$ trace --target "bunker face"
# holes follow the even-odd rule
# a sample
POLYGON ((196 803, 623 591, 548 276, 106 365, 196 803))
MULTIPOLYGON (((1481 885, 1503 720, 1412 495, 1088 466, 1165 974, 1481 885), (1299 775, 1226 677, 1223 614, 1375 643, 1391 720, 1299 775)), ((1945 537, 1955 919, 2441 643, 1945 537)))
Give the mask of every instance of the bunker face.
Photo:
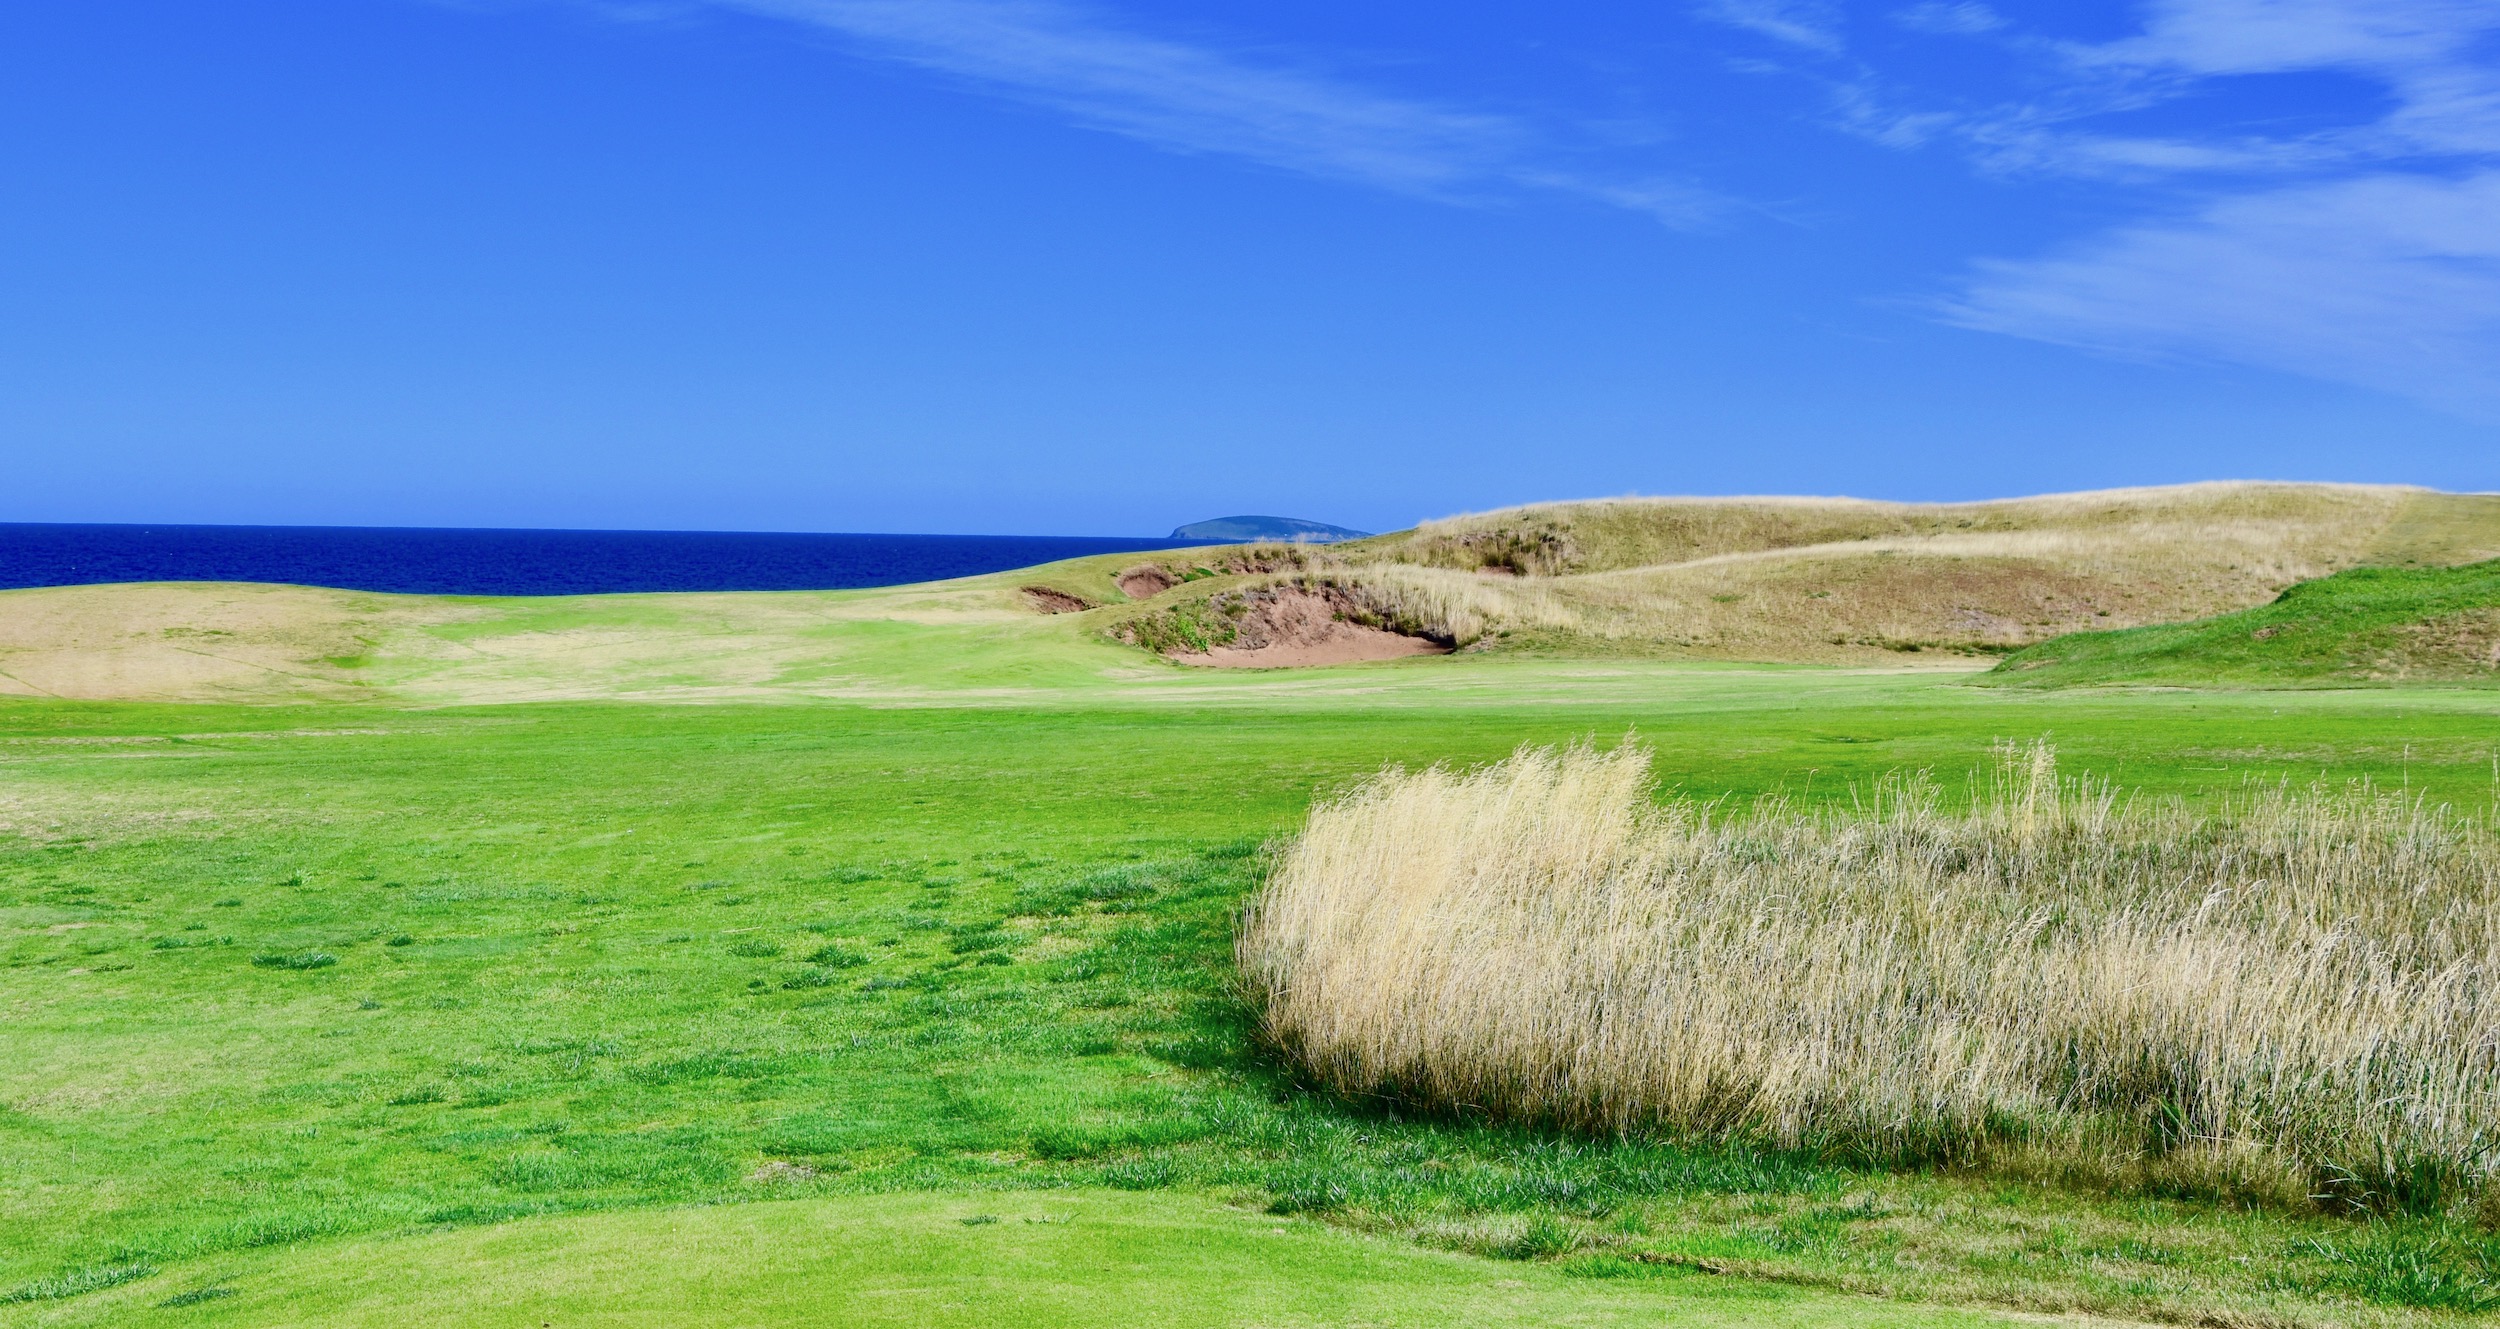
POLYGON ((1204 667, 1286 668, 1354 663, 1450 653, 1447 648, 1424 639, 1353 625, 1342 625, 1350 631, 1320 641, 1249 648, 1219 647, 1201 654, 1187 654, 1173 657, 1178 663, 1204 667))
POLYGON ((1149 599, 1179 584, 1179 579, 1161 565, 1147 564, 1121 572, 1115 579, 1115 583, 1123 593, 1133 600, 1149 599))
POLYGON ((1081 612, 1095 607, 1078 596, 1044 586, 1026 586, 1021 588, 1021 593, 1032 607, 1041 613, 1050 614, 1081 612))
POLYGON ((1200 666, 1276 668, 1350 663, 1449 653, 1450 646, 1427 638, 1399 633, 1360 622, 1360 607, 1336 588, 1282 586, 1244 592, 1234 641, 1205 651, 1174 654, 1178 662, 1200 666))

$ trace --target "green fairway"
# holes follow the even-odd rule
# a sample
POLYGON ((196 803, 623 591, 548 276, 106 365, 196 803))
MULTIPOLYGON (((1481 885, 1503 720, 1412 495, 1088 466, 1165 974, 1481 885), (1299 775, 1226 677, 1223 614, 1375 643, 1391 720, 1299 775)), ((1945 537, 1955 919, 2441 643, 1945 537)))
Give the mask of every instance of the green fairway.
POLYGON ((300 1256, 248 1256, 206 1271, 125 1284, 50 1322, 65 1325, 142 1321, 198 1327, 312 1323, 340 1326, 734 1325, 824 1323, 863 1326, 986 1326, 1011 1321, 1035 1329, 1166 1324, 1201 1326, 1622 1326, 1654 1324, 1664 1312, 1691 1326, 1975 1326, 2012 1323, 2008 1316, 1899 1307, 1860 1298, 1677 1271, 1657 1279, 1591 1281, 1557 1268, 1492 1263, 1378 1241, 1191 1198, 1083 1192, 879 1196, 661 1210, 432 1232, 411 1238, 345 1242, 300 1256))
MULTIPOLYGON (((1726 1285, 1673 1273, 1698 1268, 1922 1301, 2179 1317, 2404 1318, 2492 1306, 2500 1252, 2460 1219, 2358 1222, 2149 1196, 2109 1199, 1989 1179, 1856 1172, 1835 1162, 1401 1116, 1303 1093, 1256 1048, 1229 974, 1230 910, 1257 882, 1260 841, 1293 826, 1312 795, 1392 762, 1487 761, 1520 744, 1640 731, 1677 789, 1824 799, 1900 765, 1958 778, 1999 740, 2053 737, 2070 767, 2190 796, 2256 779, 2368 778, 2481 808, 2492 798, 2500 697, 2488 692, 2004 693, 1948 675, 1463 659, 1273 675, 1144 677, 1007 699, 978 691, 910 706, 539 704, 446 710, 19 702, 0 705, 0 984, 10 1055, 0 1073, 0 1321, 136 1314, 190 1288, 234 1291, 146 1315, 223 1322, 464 1320, 463 1297, 653 1323, 682 1278, 767 1308, 860 1310, 923 1269, 902 1256, 807 1271, 809 1231, 934 1223, 928 1295, 1067 1324, 1093 1313, 1062 1265, 1110 1248, 1202 1250, 1243 1289, 1229 1302, 1187 1276, 1143 1277, 1123 1323, 1429 1322, 1468 1287, 1502 1287, 1520 1321, 1591 1322, 1726 1285), (631 1252, 674 1246, 675 1223, 774 1248, 732 1270, 631 1252), (1084 1238, 1021 1220, 958 1230, 951 1214, 1041 1215, 1067 1187, 1084 1238)), ((1799 1321, 1841 1313, 1809 1298, 1774 1303, 1799 1321)))

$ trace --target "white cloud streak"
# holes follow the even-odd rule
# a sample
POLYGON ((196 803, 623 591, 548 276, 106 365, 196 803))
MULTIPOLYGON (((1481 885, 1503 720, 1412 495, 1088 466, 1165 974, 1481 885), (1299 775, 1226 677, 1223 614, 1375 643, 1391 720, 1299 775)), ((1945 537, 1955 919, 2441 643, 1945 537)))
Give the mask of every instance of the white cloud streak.
MULTIPOLYGON (((1896 26, 2025 63, 2036 99, 1987 109, 1905 107, 1848 48, 1834 0, 1689 0, 1697 17, 1785 45, 1823 72, 1842 128, 1897 149, 1954 143, 1985 171, 2057 174, 2134 190, 2174 183, 2200 190, 2204 200, 2035 258, 1979 262, 1938 310, 1957 325, 2119 354, 2237 362, 2394 392, 2478 416, 2500 413, 2500 66, 2500 0, 2146 0, 2141 30, 2120 40, 2086 46, 2025 36, 2005 15, 1975 0, 1919 0, 1889 13, 1896 26), (2109 131, 2105 116, 2162 106, 2247 76, 2326 72, 2359 76, 2385 89, 2384 112, 2288 133, 2262 121, 2164 133, 2109 131)), ((1166 151, 1227 157, 1270 168, 1445 201, 1476 203, 1527 192, 1566 194, 1696 227, 1733 210, 1725 199, 1680 180, 1595 169, 1558 134, 1522 116, 1398 94, 1293 61, 1150 33, 1072 0, 671 0, 699 9, 745 13, 823 34, 862 57, 912 68, 1166 151)))
POLYGON ((2236 362, 2395 393, 2500 423, 2500 171, 2483 171, 2456 180, 2389 174, 2253 194, 2217 203, 2183 222, 2125 228, 2046 259, 1982 264, 1973 284, 1944 308, 1945 317, 1959 325, 2124 355, 2150 354, 2236 362))
POLYGON ((1748 30, 1780 42, 1825 55, 1839 54, 1844 48, 1837 6, 1827 0, 1703 0, 1696 11, 1703 17, 1728 26, 1748 30))
POLYGON ((1952 127, 1984 162, 2122 181, 2203 180, 2229 189, 2178 217, 2123 227, 2039 259, 1981 262, 1941 311, 1958 325, 2125 355, 2157 355, 2246 364, 2395 393, 2465 415, 2500 422, 2500 75, 2491 53, 2500 5, 2481 0, 2156 0, 2139 35, 2059 53, 2091 86, 2065 111, 2017 108, 1952 127), (2127 137, 2068 127, 2097 110, 2147 106, 2237 77, 2318 72, 2353 73, 2381 84, 2391 108, 2357 124, 2281 137, 2246 131, 2127 137))
POLYGON ((1593 172, 1577 166, 1550 136, 1519 117, 1396 96, 1328 75, 1139 32, 1056 0, 704 0, 709 6, 790 22, 833 36, 861 55, 936 72, 978 91, 1039 106, 1083 125, 1175 152, 1228 156, 1292 172, 1451 201, 1472 201, 1515 189, 1560 192, 1638 211, 1678 227, 1705 225, 1727 209, 1723 197, 1681 180, 1593 172))
POLYGON ((2155 0, 2141 35, 2094 47, 2074 48, 2085 58, 2100 62, 2169 67, 2200 75, 2270 73, 2332 68, 2404 70, 2456 59, 2485 34, 2500 28, 2500 7, 2483 0, 2155 0))
POLYGON ((1987 5, 1968 0, 1957 3, 1947 3, 1943 0, 1927 0, 1893 13, 1892 18, 1899 25, 1912 31, 1943 35, 1974 35, 1994 31, 2005 26, 2005 19, 1987 5))

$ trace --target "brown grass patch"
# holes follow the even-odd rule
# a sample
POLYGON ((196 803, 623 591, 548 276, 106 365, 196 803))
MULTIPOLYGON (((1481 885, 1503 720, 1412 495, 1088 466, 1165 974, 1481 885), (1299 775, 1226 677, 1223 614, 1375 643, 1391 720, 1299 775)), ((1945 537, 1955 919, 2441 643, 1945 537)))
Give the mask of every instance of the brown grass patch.
MULTIPOLYGON (((367 694, 354 664, 408 617, 418 601, 290 586, 174 583, 49 588, 8 592, 0 619, 0 694, 87 699, 136 697, 189 700, 288 698, 347 699, 367 694)), ((422 611, 439 620, 458 620, 464 612, 434 603, 422 611)))

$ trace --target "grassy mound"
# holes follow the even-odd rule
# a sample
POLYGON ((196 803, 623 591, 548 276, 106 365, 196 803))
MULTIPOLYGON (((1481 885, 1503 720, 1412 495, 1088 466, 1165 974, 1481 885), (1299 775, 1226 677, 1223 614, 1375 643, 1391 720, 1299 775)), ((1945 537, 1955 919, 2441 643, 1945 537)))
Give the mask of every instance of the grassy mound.
POLYGON ((2000 663, 1990 680, 2038 687, 2120 683, 2237 683, 2280 686, 2333 686, 2428 682, 2500 684, 2500 559, 2457 568, 2358 568, 2292 587, 2269 605, 2196 622, 2070 635, 2023 650, 2000 663))
MULTIPOLYGON (((1957 503, 1926 504, 1809 497, 1646 497, 1547 503, 1440 519, 1344 547, 1413 564, 1462 570, 1496 566, 1518 575, 1583 575, 1864 542, 2058 534, 2071 537, 2110 535, 2160 539, 2165 527, 2190 526, 2223 541, 2324 557, 2347 551, 2373 564, 2451 564, 2500 552, 2500 496, 2446 493, 2392 486, 2238 482, 2211 482, 1957 503)), ((2198 558, 2225 568, 2228 558, 2198 558)))
POLYGON ((1977 1329, 2018 1323, 2012 1315, 1879 1305, 1832 1293, 1692 1276, 1592 1281, 1561 1267, 1475 1261, 1183 1196, 1077 1191, 853 1196, 530 1219, 504 1227, 450 1226, 419 1234, 249 1255, 214 1270, 144 1276, 62 1309, 52 1325, 162 1324, 192 1326, 315 1324, 337 1327, 609 1325, 727 1326, 837 1324, 856 1329, 933 1329, 1014 1324, 1026 1329, 1130 1329, 1139 1325, 1608 1326, 1675 1324, 1703 1329, 1748 1325, 1977 1329))
POLYGON ((1311 554, 1313 571, 1447 640, 1497 649, 1535 648, 1563 653, 1831 663, 1916 663, 1998 655, 2077 631, 2184 621, 2261 605, 2296 583, 2358 566, 2451 566, 2500 555, 2500 497, 2369 486, 2220 483, 1954 504, 1908 504, 1808 498, 1644 498, 1549 504, 1457 517, 1311 554))
POLYGON ((2179 622, 2260 606, 2294 584, 2358 566, 2452 566, 2500 556, 2500 497, 2357 485, 2212 484, 1948 505, 1905 505, 1833 499, 1628 499, 1546 505, 1428 522, 1412 531, 1326 547, 1254 546, 1098 556, 956 581, 849 591, 524 597, 393 596, 264 584, 162 583, 0 590, 0 696, 96 701, 392 702, 431 705, 601 699, 678 702, 817 698, 919 700, 936 691, 975 686, 999 696, 1087 693, 1114 679, 1143 690, 1176 686, 1169 673, 1139 671, 1139 649, 1197 652, 1230 640, 1222 605, 1284 583, 1323 584, 1358 607, 1362 619, 1447 645, 1531 655, 1885 665, 1975 662, 2077 631, 2179 622))

